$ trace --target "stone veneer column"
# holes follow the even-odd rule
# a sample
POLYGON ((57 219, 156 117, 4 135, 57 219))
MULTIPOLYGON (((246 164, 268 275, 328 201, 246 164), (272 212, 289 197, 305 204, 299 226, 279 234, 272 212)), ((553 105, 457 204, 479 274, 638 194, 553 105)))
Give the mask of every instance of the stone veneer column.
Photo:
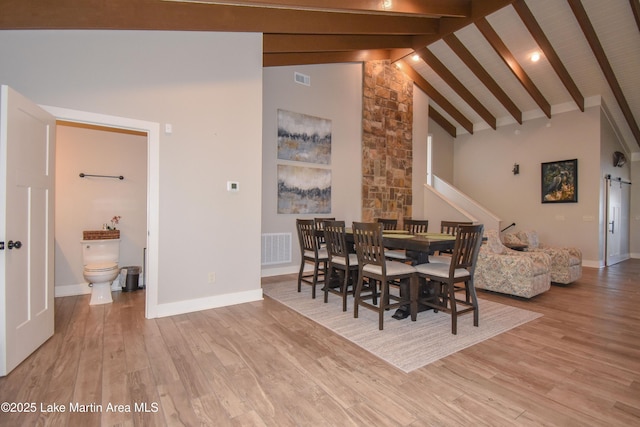
POLYGON ((403 217, 412 217, 412 135, 413 113, 413 81, 388 61, 373 61, 364 63, 363 114, 363 199, 362 221, 371 222, 375 217, 398 218, 401 225, 403 217))

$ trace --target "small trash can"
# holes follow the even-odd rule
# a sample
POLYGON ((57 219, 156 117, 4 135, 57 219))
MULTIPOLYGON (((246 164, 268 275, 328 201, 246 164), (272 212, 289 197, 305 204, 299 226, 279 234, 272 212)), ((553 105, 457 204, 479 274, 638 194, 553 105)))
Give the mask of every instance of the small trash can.
POLYGON ((122 287, 122 291, 125 292, 135 291, 139 289, 139 279, 141 267, 139 266, 128 266, 123 268, 126 272, 126 277, 125 286, 122 287))

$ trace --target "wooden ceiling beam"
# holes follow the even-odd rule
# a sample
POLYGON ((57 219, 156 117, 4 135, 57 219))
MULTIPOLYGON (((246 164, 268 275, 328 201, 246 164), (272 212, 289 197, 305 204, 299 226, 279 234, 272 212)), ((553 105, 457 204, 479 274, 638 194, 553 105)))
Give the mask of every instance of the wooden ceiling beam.
POLYGON ((405 0, 393 2, 386 2, 379 0, 280 0, 276 1, 268 0, 176 0, 163 0, 168 1, 234 5, 239 6, 256 6, 274 8, 287 8, 303 10, 308 10, 389 15, 398 14, 410 14, 415 16, 432 17, 464 17, 470 15, 471 5, 471 0, 405 0))
POLYGON ((441 94, 404 60, 403 60, 396 63, 404 73, 408 75, 419 88, 434 102, 455 120, 465 129, 471 134, 473 134, 473 123, 469 120, 458 110, 441 94))
POLYGON ((264 34, 263 39, 263 53, 321 52, 380 49, 407 48, 411 46, 411 36, 387 36, 365 35, 300 35, 278 34, 264 34))
POLYGON ((0 16, 0 29, 119 29, 144 30, 224 31, 305 34, 383 34, 398 35, 435 34, 439 27, 439 19, 426 17, 377 15, 268 8, 226 5, 149 0, 58 0, 47 7, 42 7, 40 0, 5 0, 9 3, 0 16))
MULTIPOLYGON (((464 18, 450 18, 444 17, 439 20, 440 25, 437 34, 429 35, 416 35, 414 38, 414 50, 427 46, 441 39, 445 36, 453 33, 475 22, 479 19, 483 18, 513 3, 514 0, 472 0, 471 9, 471 14, 464 18)), ((402 58, 395 58, 397 60, 402 58)))
POLYGON ((441 127, 450 135, 455 138, 457 135, 457 131, 456 127, 452 124, 441 114, 433 108, 429 107, 428 112, 428 117, 438 124, 441 127))
POLYGON ((640 146, 640 130, 620 85, 610 64, 603 47, 589 18, 587 13, 582 4, 579 0, 567 0, 593 52, 608 83, 630 128, 638 145, 640 146))
POLYGON ((389 50, 360 50, 362 51, 342 52, 328 52, 306 53, 271 53, 263 55, 263 67, 281 66, 302 65, 337 63, 360 62, 368 61, 385 60, 389 59, 389 50))
POLYGON ((522 112, 502 89, 499 85, 463 44, 453 33, 443 38, 445 42, 452 50, 506 109, 519 124, 522 124, 522 112))
POLYGON ((429 49, 425 47, 416 52, 429 67, 441 77, 448 86, 449 86, 475 111, 495 130, 496 128, 496 118, 489 111, 448 69, 429 49))
POLYGON ((538 105, 548 118, 551 118, 551 106, 520 65, 496 32, 484 17, 475 23, 476 26, 499 56, 505 63, 525 89, 538 105))
POLYGON ((524 0, 517 0, 512 4, 516 11, 534 39, 543 52, 550 64, 581 111, 585 109, 583 96, 553 47, 542 29, 524 0))

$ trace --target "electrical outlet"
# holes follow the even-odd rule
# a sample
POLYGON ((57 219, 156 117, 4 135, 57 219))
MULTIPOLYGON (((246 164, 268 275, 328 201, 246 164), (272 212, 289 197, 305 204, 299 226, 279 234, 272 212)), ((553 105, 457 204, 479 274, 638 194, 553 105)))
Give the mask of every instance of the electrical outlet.
POLYGON ((216 278, 216 274, 214 272, 210 272, 208 275, 208 282, 211 283, 215 283, 216 278))

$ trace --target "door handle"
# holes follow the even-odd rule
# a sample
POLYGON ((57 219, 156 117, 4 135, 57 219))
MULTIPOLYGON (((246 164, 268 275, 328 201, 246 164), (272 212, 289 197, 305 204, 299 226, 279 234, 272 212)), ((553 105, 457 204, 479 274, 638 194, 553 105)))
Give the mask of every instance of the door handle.
POLYGON ((13 241, 11 240, 7 242, 7 248, 10 250, 14 248, 16 249, 20 249, 22 247, 22 243, 19 241, 13 241))
POLYGON ((615 225, 615 221, 610 221, 612 222, 609 222, 610 227, 611 225, 610 233, 614 234, 615 225))

